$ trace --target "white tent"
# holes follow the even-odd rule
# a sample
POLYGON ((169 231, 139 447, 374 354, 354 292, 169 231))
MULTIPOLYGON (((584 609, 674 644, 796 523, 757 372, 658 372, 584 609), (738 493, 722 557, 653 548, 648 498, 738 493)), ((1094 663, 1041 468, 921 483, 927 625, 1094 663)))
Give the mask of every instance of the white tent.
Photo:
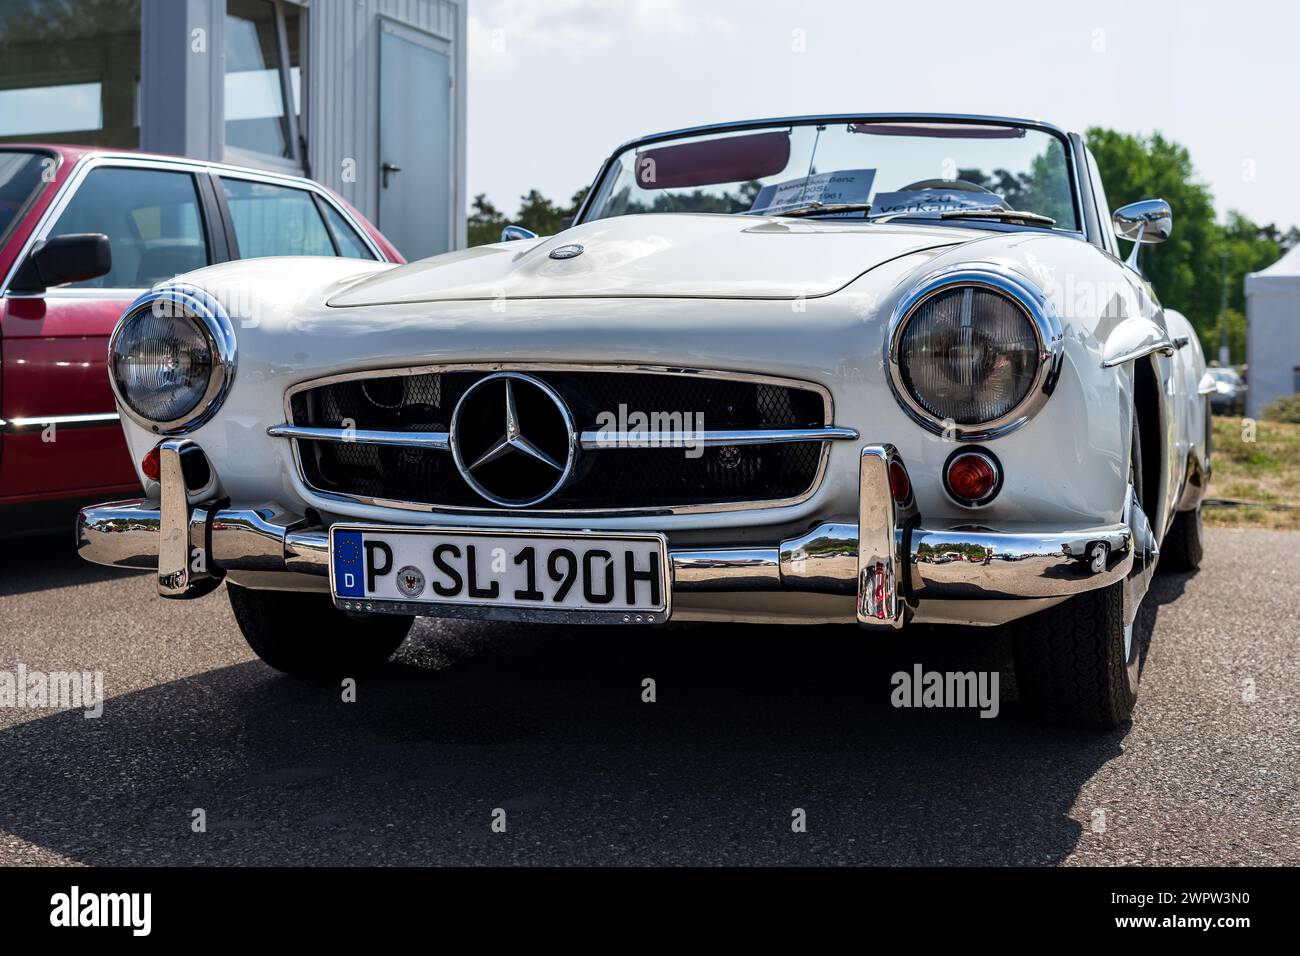
POLYGON ((1300 244, 1271 266, 1259 272, 1248 274, 1245 279, 1247 325, 1248 415, 1258 418, 1264 406, 1275 398, 1300 392, 1300 244))

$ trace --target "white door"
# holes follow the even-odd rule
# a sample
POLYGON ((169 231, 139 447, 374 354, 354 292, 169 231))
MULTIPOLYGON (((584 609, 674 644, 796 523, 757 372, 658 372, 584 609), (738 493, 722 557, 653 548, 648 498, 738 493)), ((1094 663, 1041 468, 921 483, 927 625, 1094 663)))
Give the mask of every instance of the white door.
POLYGON ((380 54, 380 179, 379 228, 410 261, 449 251, 453 243, 452 182, 454 171, 453 131, 454 127, 451 50, 449 42, 411 27, 382 20, 380 54))

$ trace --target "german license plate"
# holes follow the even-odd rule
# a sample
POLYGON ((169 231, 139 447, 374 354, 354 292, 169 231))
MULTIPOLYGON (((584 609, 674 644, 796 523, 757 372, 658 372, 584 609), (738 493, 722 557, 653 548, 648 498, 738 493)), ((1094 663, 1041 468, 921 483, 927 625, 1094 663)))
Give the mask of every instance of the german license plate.
POLYGON ((650 533, 529 532, 349 525, 334 525, 330 532, 330 582, 336 605, 346 610, 546 622, 663 623, 670 615, 669 558, 665 535, 650 533))

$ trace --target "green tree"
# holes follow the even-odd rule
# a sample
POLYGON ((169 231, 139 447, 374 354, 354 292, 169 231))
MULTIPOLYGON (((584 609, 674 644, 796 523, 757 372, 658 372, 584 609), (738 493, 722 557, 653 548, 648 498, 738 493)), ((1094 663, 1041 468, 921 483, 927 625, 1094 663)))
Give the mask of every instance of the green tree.
POLYGON ((1227 324, 1231 359, 1235 362, 1245 361, 1244 276, 1268 266, 1300 239, 1300 230, 1293 226, 1285 232, 1273 224, 1262 226, 1231 210, 1223 223, 1216 222, 1212 195, 1207 186, 1197 181, 1188 150, 1156 133, 1146 138, 1093 127, 1087 135, 1113 208, 1144 198, 1162 198, 1170 203, 1174 216, 1174 228, 1169 242, 1142 250, 1140 263, 1163 303, 1186 314, 1200 337, 1207 356, 1217 356, 1221 338, 1221 297, 1226 280, 1228 308, 1227 324))
POLYGON ((1220 229, 1216 223, 1212 196, 1207 186, 1197 181, 1188 150, 1156 133, 1144 138, 1101 128, 1088 129, 1087 137, 1113 209, 1144 198, 1161 198, 1168 201, 1174 213, 1174 228, 1170 239, 1160 246, 1141 250, 1141 265, 1163 303, 1186 314, 1207 347, 1214 340, 1211 334, 1217 327, 1220 288, 1218 252, 1220 229))
POLYGON ((583 186, 574 193, 571 199, 570 206, 566 214, 569 218, 576 215, 589 190, 589 186, 583 186))
POLYGON ((1228 213, 1227 221, 1221 229, 1219 253, 1228 257, 1227 270, 1229 308, 1244 313, 1245 307, 1244 278, 1248 273, 1261 270, 1276 261, 1284 251, 1279 241, 1282 237, 1275 226, 1260 227, 1236 211, 1228 213))
POLYGON ((468 243, 471 247, 499 241, 501 230, 507 223, 503 214, 487 199, 486 194, 480 193, 474 197, 468 221, 468 243))
POLYGON ((526 228, 539 235, 553 235, 560 230, 562 220, 566 214, 566 210, 557 206, 550 200, 534 189, 521 198, 521 204, 517 215, 513 218, 512 223, 526 228))
POLYGON ((501 231, 506 225, 515 224, 528 229, 541 236, 552 235, 562 230, 576 214, 589 189, 584 186, 574 193, 567 207, 558 206, 535 189, 521 198, 521 204, 515 216, 508 218, 494 206, 484 193, 476 195, 472 203, 468 224, 468 243, 471 247, 500 241, 501 231))

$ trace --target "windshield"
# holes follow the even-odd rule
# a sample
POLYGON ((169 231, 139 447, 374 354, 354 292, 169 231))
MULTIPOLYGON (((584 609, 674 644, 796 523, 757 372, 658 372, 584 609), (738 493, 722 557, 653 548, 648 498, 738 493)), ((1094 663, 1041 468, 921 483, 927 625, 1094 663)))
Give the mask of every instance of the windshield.
POLYGON ((0 242, 7 238, 16 218, 31 197, 41 185, 43 164, 47 156, 24 152, 0 151, 0 242))
POLYGON ((1065 142, 1053 133, 1016 126, 927 121, 807 123, 667 139, 625 150, 613 159, 595 190, 583 220, 639 213, 688 212, 732 214, 824 216, 846 219, 939 219, 977 216, 980 211, 1017 211, 1051 219, 1055 225, 1033 219, 1035 225, 1079 232, 1065 142), (818 213, 818 204, 840 208, 818 213))

